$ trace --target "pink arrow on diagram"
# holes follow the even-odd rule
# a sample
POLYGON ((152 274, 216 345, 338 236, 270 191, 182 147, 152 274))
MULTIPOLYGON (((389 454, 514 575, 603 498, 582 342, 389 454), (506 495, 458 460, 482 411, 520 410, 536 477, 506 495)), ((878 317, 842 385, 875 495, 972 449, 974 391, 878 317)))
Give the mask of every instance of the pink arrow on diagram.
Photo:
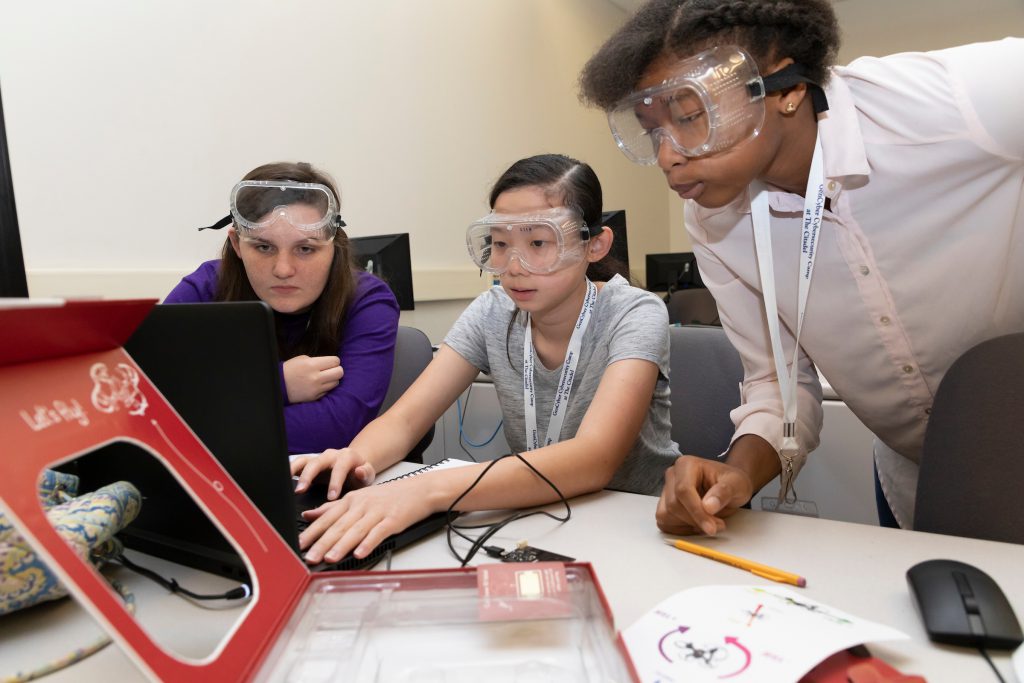
POLYGON ((718 677, 721 679, 731 678, 740 674, 748 668, 751 662, 751 654, 749 650, 740 643, 738 639, 732 636, 726 636, 725 641, 727 644, 734 645, 744 653, 745 657, 745 661, 742 667, 732 673, 720 676, 718 677))

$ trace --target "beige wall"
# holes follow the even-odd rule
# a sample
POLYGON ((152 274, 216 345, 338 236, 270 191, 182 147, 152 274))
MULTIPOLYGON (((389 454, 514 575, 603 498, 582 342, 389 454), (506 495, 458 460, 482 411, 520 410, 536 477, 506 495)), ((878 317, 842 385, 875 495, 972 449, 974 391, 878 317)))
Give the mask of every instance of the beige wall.
MULTIPOLYGON (((607 208, 628 209, 632 269, 642 279, 645 253, 689 250, 680 199, 666 189, 657 169, 634 167, 612 145, 603 116, 577 104, 574 82, 584 61, 625 18, 623 10, 605 0, 291 0, 145 2, 52 0, 0 3, 0 74, 29 285, 32 295, 161 296, 202 260, 215 257, 223 236, 192 230, 225 214, 228 188, 247 170, 270 159, 305 159, 332 171, 342 187, 343 212, 353 236, 408 231, 412 239, 415 289, 421 308, 402 320, 442 334, 464 302, 487 285, 467 261, 462 244, 463 226, 484 212, 487 187, 512 160, 541 151, 562 151, 591 162, 604 182, 607 208)), ((1024 4, 1018 0, 947 0, 843 0, 835 5, 844 31, 843 63, 861 55, 934 48, 1024 32, 1024 4)))
POLYGON ((579 106, 574 83, 585 60, 626 17, 621 9, 603 0, 409 0, 179 1, 174 3, 58 0, 44 3, 3 3, 0 9, 0 71, 24 250, 32 295, 162 296, 180 277, 217 252, 224 236, 194 229, 226 214, 228 190, 246 170, 272 159, 305 159, 330 170, 341 185, 343 213, 353 235, 410 232, 416 293, 419 300, 469 298, 486 286, 464 253, 464 226, 486 211, 487 188, 512 160, 538 152, 561 151, 592 163, 605 186, 607 207, 628 209, 631 250, 637 254, 668 249, 668 208, 656 172, 631 165, 612 145, 603 115, 579 106))
POLYGON ((845 64, 860 56, 881 56, 898 52, 934 50, 967 43, 998 39, 1012 35, 1024 35, 1024 3, 1019 0, 875 0, 844 0, 835 4, 843 35, 843 43, 840 53, 840 62, 845 64))

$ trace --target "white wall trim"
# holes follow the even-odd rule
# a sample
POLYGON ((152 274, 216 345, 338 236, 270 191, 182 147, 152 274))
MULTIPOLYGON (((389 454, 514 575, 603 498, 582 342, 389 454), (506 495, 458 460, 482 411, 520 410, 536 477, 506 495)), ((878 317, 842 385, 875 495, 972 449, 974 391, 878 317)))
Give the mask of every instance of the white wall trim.
MULTIPOLYGON (((122 269, 115 270, 93 269, 30 269, 26 272, 30 295, 36 297, 95 298, 117 299, 134 298, 163 298, 189 270, 167 269, 122 269)), ((480 276, 478 269, 470 267, 459 268, 413 270, 414 293, 416 301, 437 301, 473 298, 490 286, 490 279, 480 276)))
POLYGON ((30 297, 96 298, 117 299, 140 298, 163 298, 180 280, 185 273, 179 270, 166 269, 152 270, 44 269, 28 268, 26 272, 30 297))
POLYGON ((413 269, 413 288, 416 301, 438 301, 460 299, 472 299, 491 286, 491 279, 474 267, 460 267, 458 268, 421 269, 413 269))

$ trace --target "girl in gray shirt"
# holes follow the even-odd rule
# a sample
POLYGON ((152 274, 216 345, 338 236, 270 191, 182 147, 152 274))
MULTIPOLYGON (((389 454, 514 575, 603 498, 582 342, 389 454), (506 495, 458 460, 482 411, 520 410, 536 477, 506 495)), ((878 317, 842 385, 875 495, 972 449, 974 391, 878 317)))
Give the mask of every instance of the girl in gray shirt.
MULTIPOLYGON (((664 470, 678 457, 678 447, 670 438, 668 368, 669 358, 667 312, 660 299, 601 268, 613 241, 611 230, 601 226, 601 186, 590 166, 562 155, 542 155, 518 161, 500 177, 490 194, 491 213, 468 228, 466 244, 476 265, 500 277, 501 284, 480 295, 458 319, 432 363, 393 407, 365 428, 347 448, 293 461, 292 472, 299 476, 297 491, 305 490, 319 472, 330 471, 329 502, 306 515, 313 522, 299 538, 308 562, 337 561, 350 552, 364 558, 385 538, 450 505, 471 486, 487 464, 432 471, 377 487, 368 486, 380 471, 401 460, 482 370, 493 377, 503 416, 506 442, 569 498, 609 487, 658 494, 664 470), (343 483, 350 490, 338 500, 343 483)), ((511 509, 546 504, 559 499, 553 488, 517 458, 498 461, 459 503, 459 510, 511 509)))

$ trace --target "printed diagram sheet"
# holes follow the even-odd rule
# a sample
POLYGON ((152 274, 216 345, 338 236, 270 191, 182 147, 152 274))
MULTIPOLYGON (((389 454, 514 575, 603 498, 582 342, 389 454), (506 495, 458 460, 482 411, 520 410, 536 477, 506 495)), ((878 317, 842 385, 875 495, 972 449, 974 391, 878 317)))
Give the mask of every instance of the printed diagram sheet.
POLYGON ((663 601, 623 632, 623 639, 643 683, 676 683, 700 681, 795 681, 833 653, 861 643, 908 638, 905 634, 893 628, 858 618, 781 587, 761 586, 704 586, 683 591, 663 601))

